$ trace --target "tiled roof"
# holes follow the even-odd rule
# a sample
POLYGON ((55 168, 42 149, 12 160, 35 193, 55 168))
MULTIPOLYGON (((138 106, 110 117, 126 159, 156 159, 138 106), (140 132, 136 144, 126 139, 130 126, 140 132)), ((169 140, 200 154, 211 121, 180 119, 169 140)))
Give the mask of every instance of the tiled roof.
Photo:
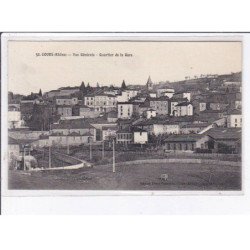
POLYGON ((52 124, 51 127, 53 129, 84 129, 93 128, 93 127, 89 122, 87 119, 83 118, 82 119, 66 120, 61 120, 60 123, 56 124, 52 124))
POLYGON ((231 115, 241 115, 242 114, 241 110, 235 109, 228 111, 228 114, 231 115))
POLYGON ((203 137, 205 135, 193 134, 189 134, 187 135, 172 135, 165 139, 164 141, 167 142, 195 142, 203 137))
POLYGON ((241 134, 242 132, 241 128, 211 128, 211 129, 204 133, 204 134, 208 135, 214 139, 217 140, 237 140, 241 138, 241 134))
POLYGON ((204 128, 210 125, 209 123, 192 123, 194 124, 190 124, 182 125, 181 129, 182 128, 204 128))
POLYGON ((177 106, 187 106, 192 103, 189 102, 183 102, 176 105, 177 106))
POLYGON ((170 100, 170 102, 189 102, 187 98, 182 98, 172 97, 170 100))

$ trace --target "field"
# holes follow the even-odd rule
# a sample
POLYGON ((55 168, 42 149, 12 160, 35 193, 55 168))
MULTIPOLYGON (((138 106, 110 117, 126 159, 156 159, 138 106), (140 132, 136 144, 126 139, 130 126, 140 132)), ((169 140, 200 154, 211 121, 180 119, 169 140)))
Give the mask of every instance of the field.
POLYGON ((96 165, 92 168, 87 168, 75 170, 63 170, 28 172, 9 170, 9 188, 12 189, 58 190, 241 190, 241 171, 240 167, 222 166, 224 165, 194 164, 164 163, 136 165, 132 163, 128 165, 119 164, 116 168, 116 173, 112 173, 112 165, 100 166, 96 165), (169 179, 165 180, 159 177, 163 174, 167 174, 169 179))

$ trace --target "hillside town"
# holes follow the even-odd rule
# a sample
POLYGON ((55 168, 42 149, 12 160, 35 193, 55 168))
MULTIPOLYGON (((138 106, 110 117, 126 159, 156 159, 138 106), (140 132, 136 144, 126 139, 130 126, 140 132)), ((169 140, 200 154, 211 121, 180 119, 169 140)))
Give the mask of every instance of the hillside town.
POLYGON ((102 86, 98 83, 92 84, 83 81, 74 87, 63 87, 43 93, 42 88, 36 93, 31 93, 26 96, 11 92, 8 93, 8 115, 9 157, 10 167, 16 169, 23 167, 24 156, 27 163, 24 167, 28 169, 33 167, 32 161, 36 162, 35 166, 39 167, 34 151, 41 149, 55 147, 60 148, 66 148, 69 154, 71 148, 76 148, 80 146, 86 146, 105 145, 105 149, 112 149, 113 143, 117 150, 142 152, 160 150, 165 153, 178 152, 216 154, 241 154, 242 102, 242 95, 241 72, 222 75, 203 75, 191 77, 186 77, 183 81, 171 82, 167 81, 155 82, 150 76, 140 85, 129 83, 125 79, 116 85, 102 86))

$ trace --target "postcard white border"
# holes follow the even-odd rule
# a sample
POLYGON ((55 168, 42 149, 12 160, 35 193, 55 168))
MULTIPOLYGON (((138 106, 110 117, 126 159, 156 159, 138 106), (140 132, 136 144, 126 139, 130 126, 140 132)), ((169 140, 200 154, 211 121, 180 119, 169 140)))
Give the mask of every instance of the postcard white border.
POLYGON ((30 199, 39 198, 59 198, 72 199, 73 195, 77 199, 92 197, 100 198, 102 196, 109 198, 106 196, 126 196, 125 199, 134 196, 146 197, 159 196, 163 196, 167 199, 174 196, 178 196, 190 200, 201 198, 203 196, 207 197, 210 196, 215 198, 226 199, 226 197, 235 197, 236 195, 243 200, 250 200, 247 190, 250 190, 249 176, 250 170, 245 163, 249 161, 246 149, 249 141, 247 137, 244 124, 243 131, 243 135, 244 139, 242 145, 243 149, 242 162, 242 191, 112 191, 92 191, 88 190, 80 191, 54 190, 7 190, 7 166, 7 151, 7 121, 6 117, 7 111, 7 82, 8 78, 7 59, 7 42, 10 41, 59 41, 90 41, 97 40, 118 41, 122 40, 131 41, 137 40, 142 41, 203 41, 243 41, 243 68, 242 66, 243 74, 243 123, 246 124, 249 119, 244 111, 248 100, 244 97, 246 93, 250 93, 248 83, 250 79, 250 72, 244 69, 250 69, 250 57, 246 55, 250 54, 250 34, 234 33, 146 33, 4 33, 2 36, 2 61, 1 65, 2 69, 2 88, 1 95, 2 103, 1 107, 2 111, 1 116, 1 129, 2 141, 1 145, 2 187, 2 196, 5 201, 14 199, 19 200, 24 197, 26 201, 30 199))

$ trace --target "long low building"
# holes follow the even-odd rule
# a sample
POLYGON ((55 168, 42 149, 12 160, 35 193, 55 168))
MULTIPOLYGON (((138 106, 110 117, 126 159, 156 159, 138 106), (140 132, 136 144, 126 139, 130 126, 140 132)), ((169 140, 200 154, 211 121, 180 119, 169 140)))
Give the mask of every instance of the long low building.
POLYGON ((60 120, 59 123, 52 124, 51 127, 51 134, 53 134, 57 133, 63 135, 69 135, 74 132, 80 135, 86 135, 84 134, 89 133, 92 135, 93 139, 94 142, 96 138, 96 131, 95 127, 92 126, 87 119, 82 118, 80 119, 64 120, 60 120))
POLYGON ((202 149, 208 149, 209 147, 209 136, 196 134, 189 134, 187 135, 172 135, 165 139, 164 142, 164 149, 172 151, 195 151, 197 148, 202 149))

